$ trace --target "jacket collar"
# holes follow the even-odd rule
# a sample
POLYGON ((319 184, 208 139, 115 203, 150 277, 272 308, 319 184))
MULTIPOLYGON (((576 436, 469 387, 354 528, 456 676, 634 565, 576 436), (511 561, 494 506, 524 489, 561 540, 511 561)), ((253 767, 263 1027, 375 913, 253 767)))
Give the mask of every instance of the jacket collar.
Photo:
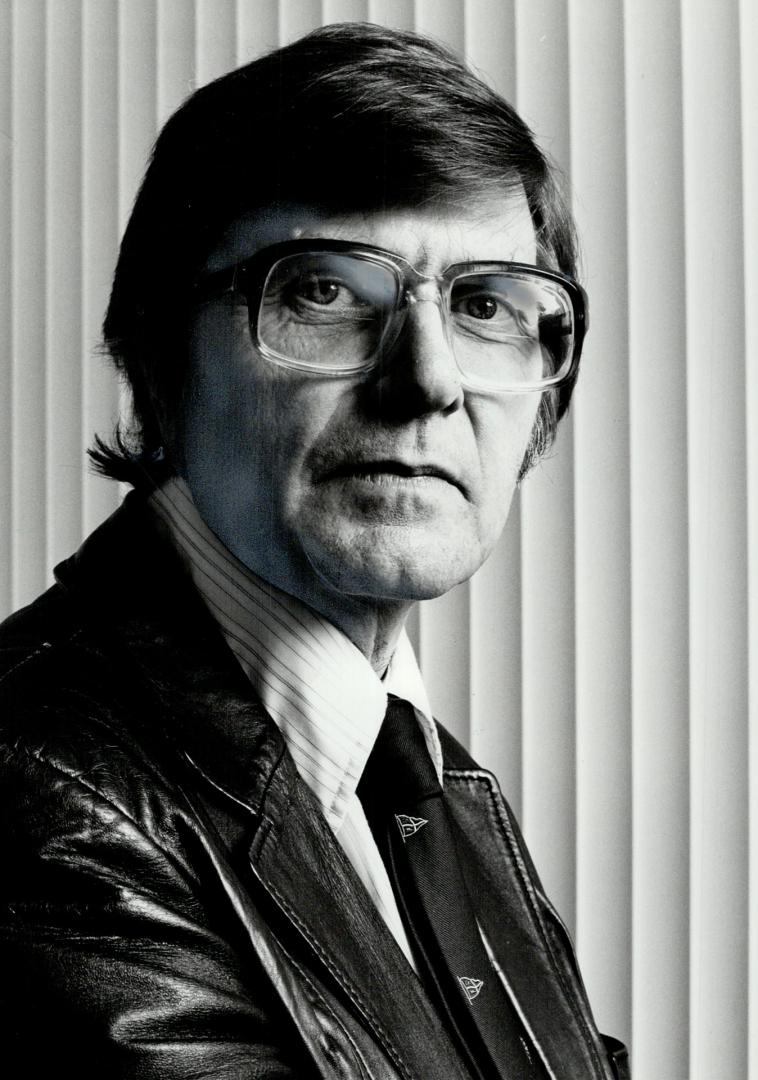
POLYGON ((95 623, 105 649, 134 666, 162 703, 169 737, 239 803, 259 815, 272 771, 285 752, 282 737, 252 694, 250 686, 197 593, 157 519, 144 504, 143 496, 133 491, 116 512, 88 537, 75 555, 55 568, 56 581, 71 594, 87 620, 95 623))

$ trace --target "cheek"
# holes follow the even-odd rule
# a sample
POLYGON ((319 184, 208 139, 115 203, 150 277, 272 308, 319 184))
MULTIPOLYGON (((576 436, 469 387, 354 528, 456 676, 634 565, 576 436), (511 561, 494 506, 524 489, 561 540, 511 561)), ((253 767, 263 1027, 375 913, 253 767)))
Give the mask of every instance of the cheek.
POLYGON ((498 498, 505 496, 507 505, 518 480, 523 462, 535 427, 539 406, 539 395, 515 395, 508 397, 499 398, 483 403, 479 415, 472 415, 472 421, 476 435, 481 470, 488 503, 497 503, 498 498))
POLYGON ((343 409, 350 390, 345 381, 323 380, 279 367, 259 356, 251 346, 244 312, 242 318, 208 310, 198 321, 192 341, 190 382, 183 413, 184 460, 197 481, 202 480, 208 499, 223 500, 239 514, 246 510, 262 514, 285 529, 307 494, 308 472, 306 465, 309 451, 343 409))
POLYGON ((254 365, 248 337, 246 313, 223 303, 206 306, 199 312, 190 336, 189 379, 182 410, 181 455, 188 478, 203 490, 205 500, 216 502, 223 499, 235 504, 249 497, 250 488, 265 471, 269 448, 259 435, 276 429, 272 421, 271 390, 254 365))

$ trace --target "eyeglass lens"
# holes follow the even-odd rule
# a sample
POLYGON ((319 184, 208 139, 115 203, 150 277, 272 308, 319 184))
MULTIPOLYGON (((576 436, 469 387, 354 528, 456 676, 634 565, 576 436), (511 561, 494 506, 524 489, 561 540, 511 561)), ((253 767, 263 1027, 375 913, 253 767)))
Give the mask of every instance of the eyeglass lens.
MULTIPOLYGON (((387 336, 393 337, 393 323, 398 313, 403 282, 397 269, 359 255, 330 252, 306 252, 282 258, 269 273, 261 297, 257 327, 259 344, 282 360, 328 372, 357 370, 373 361, 387 336)), ((461 374, 473 384, 507 389, 534 388, 568 371, 573 345, 573 309, 569 296, 559 283, 522 270, 506 272, 461 272, 450 285, 446 313, 448 334, 461 374)))

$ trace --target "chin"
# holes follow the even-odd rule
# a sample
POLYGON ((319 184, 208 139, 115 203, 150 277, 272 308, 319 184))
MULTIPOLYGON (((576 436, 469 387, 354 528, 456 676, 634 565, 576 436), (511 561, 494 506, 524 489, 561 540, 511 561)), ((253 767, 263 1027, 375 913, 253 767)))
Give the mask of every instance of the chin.
POLYGON ((435 543, 426 542, 422 546, 397 542, 364 544, 358 551, 354 548, 311 553, 311 564, 321 579, 332 589, 346 595, 398 602, 413 602, 439 597, 470 577, 484 560, 471 560, 472 546, 460 547, 444 543, 437 538, 435 543))

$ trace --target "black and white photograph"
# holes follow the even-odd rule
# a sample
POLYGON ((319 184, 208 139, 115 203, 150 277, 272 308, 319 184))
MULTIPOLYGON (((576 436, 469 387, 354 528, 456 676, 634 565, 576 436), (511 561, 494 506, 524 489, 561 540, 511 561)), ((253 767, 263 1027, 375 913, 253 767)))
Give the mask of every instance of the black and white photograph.
POLYGON ((0 0, 0 970, 0 1077, 121 1080, 758 1080, 758 4, 753 0, 0 0))

